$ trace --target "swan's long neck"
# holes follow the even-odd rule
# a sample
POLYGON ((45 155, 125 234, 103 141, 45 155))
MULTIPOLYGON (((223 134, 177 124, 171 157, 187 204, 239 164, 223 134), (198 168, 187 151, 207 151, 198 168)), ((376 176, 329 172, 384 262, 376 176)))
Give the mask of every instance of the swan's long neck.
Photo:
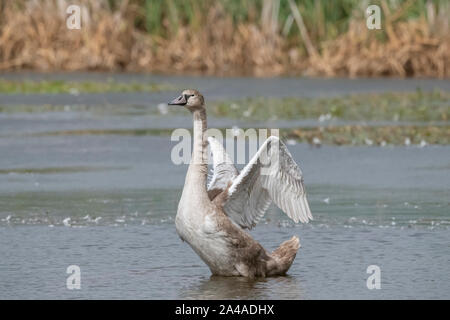
POLYGON ((193 150, 191 160, 187 174, 185 184, 185 189, 187 188, 194 193, 194 195, 202 197, 207 196, 206 185, 208 165, 207 162, 207 138, 205 133, 207 128, 206 113, 204 109, 193 111, 193 150))
MULTIPOLYGON (((207 174, 207 138, 205 133, 207 129, 206 110, 202 109, 193 112, 193 148, 192 159, 191 164, 198 164, 201 168, 205 168, 207 174)), ((206 174, 205 176, 205 182, 206 180, 206 174)))

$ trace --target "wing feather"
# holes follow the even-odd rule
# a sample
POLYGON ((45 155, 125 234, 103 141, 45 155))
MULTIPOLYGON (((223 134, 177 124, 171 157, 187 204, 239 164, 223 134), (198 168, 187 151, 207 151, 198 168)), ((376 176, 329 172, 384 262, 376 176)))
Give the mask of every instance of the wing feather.
POLYGON ((282 143, 278 137, 270 136, 263 144, 255 155, 241 172, 238 176, 234 177, 233 182, 228 190, 228 198, 223 207, 226 214, 236 223, 242 227, 252 229, 264 215, 272 201, 294 221, 306 223, 313 218, 306 198, 306 192, 303 183, 302 173, 300 169, 293 159, 286 146, 282 143))
POLYGON ((238 176, 238 172, 234 165, 232 160, 226 152, 221 143, 214 138, 209 136, 208 140, 209 144, 213 157, 213 173, 207 188, 208 191, 215 190, 217 195, 218 191, 216 190, 222 191, 226 189, 228 185, 234 178, 238 176))

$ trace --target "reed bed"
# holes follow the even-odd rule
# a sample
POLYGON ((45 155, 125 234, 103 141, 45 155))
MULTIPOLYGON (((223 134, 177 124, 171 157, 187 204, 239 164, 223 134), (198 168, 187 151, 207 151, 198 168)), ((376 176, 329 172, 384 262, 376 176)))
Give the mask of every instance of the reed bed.
POLYGON ((77 1, 59 0, 28 0, 10 1, 0 0, 0 70, 34 69, 44 71, 68 70, 143 71, 169 73, 195 73, 221 75, 243 75, 266 76, 284 75, 365 76, 431 77, 445 78, 450 76, 450 40, 449 29, 450 5, 445 1, 377 1, 383 9, 381 30, 367 30, 363 13, 369 2, 349 0, 338 1, 250 0, 219 0, 215 1, 191 0, 182 1, 130 0, 81 0, 77 1), (79 4, 82 9, 82 30, 67 30, 65 9, 70 4, 79 4))

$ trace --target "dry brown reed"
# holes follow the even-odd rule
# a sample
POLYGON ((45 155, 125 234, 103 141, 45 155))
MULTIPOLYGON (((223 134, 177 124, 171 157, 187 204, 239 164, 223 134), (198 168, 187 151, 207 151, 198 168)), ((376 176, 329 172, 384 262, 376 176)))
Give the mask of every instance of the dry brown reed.
POLYGON ((448 30, 436 16, 433 23, 425 19, 397 21, 398 11, 387 16, 384 26, 387 35, 386 39, 379 39, 380 32, 366 29, 364 19, 356 18, 351 21, 347 32, 336 39, 322 44, 309 44, 317 54, 311 54, 304 50, 302 38, 294 42, 283 36, 274 20, 274 14, 266 13, 273 23, 246 22, 235 24, 219 3, 210 7, 204 17, 201 28, 180 27, 174 35, 163 37, 149 34, 135 28, 133 22, 136 15, 136 7, 124 0, 120 7, 112 10, 106 1, 83 0, 78 2, 82 5, 82 30, 68 30, 65 21, 67 16, 65 9, 69 2, 65 0, 46 1, 36 0, 17 3, 0 1, 0 70, 34 69, 47 71, 68 70, 142 71, 172 73, 196 73, 222 75, 241 74, 260 76, 269 76, 287 74, 303 74, 333 76, 362 76, 437 77, 444 78, 450 76, 450 37, 448 30))
POLYGON ((375 40, 376 32, 366 29, 364 21, 352 21, 347 33, 322 48, 320 57, 310 62, 312 73, 330 76, 348 76, 352 77, 363 76, 430 77, 446 78, 450 76, 450 38, 447 31, 440 29, 436 32, 432 32, 429 24, 423 20, 392 23, 388 19, 386 23, 387 34, 388 38, 383 42, 375 40))

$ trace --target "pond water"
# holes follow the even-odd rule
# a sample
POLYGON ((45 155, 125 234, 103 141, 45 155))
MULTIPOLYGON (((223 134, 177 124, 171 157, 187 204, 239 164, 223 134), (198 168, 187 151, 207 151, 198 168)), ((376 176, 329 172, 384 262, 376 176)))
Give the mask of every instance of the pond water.
MULTIPOLYGON (((185 242, 179 240, 173 223, 187 165, 173 165, 169 157, 174 144, 168 136, 138 135, 133 129, 191 127, 187 113, 176 116, 154 112, 134 113, 130 106, 100 104, 89 110, 68 109, 56 112, 16 112, 0 114, 0 299, 171 299, 223 299, 363 299, 450 298, 450 146, 368 147, 313 147, 303 144, 289 144, 288 148, 303 170, 314 222, 297 226, 273 206, 251 234, 270 251, 293 235, 299 235, 302 246, 287 276, 253 281, 240 278, 211 277, 209 270, 185 242), (66 286, 68 265, 78 265, 81 269, 81 290, 68 290, 66 286), (366 285, 368 265, 378 265, 381 270, 381 290, 369 290, 366 285), (82 131, 101 128, 131 130, 114 134, 82 131)), ((232 125, 233 119, 211 119, 211 127, 232 125)))

